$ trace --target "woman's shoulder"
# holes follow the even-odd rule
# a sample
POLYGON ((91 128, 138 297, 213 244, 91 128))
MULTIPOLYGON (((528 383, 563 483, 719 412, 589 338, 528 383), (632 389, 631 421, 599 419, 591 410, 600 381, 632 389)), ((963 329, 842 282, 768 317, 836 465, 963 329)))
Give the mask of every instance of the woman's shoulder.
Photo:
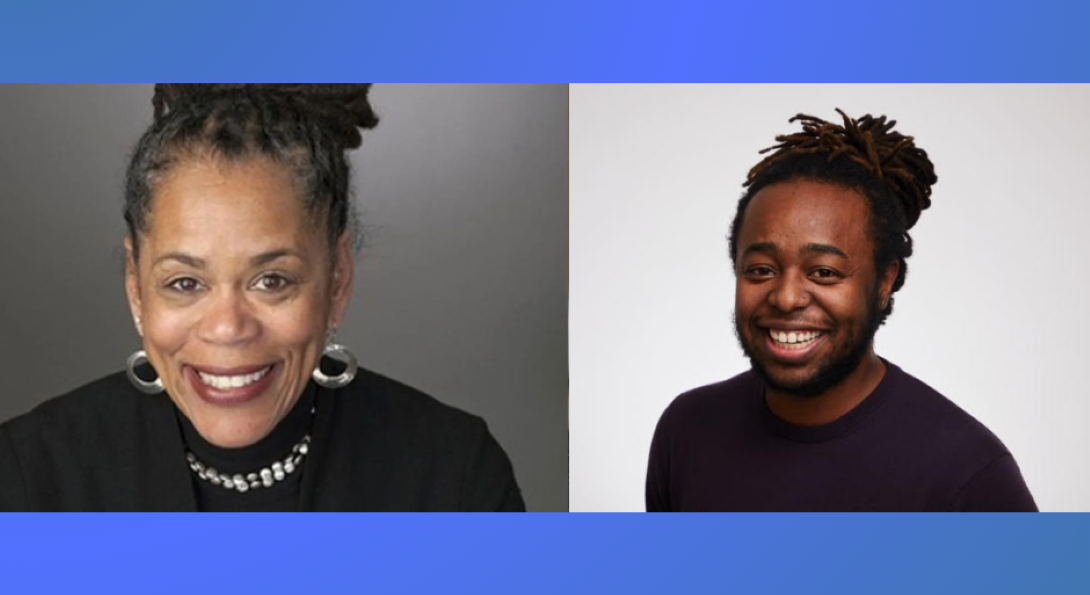
POLYGON ((108 435, 118 428, 133 422, 135 417, 148 408, 162 408, 165 404, 165 397, 143 395, 133 388, 122 371, 90 382, 61 395, 44 401, 29 411, 3 423, 0 427, 13 439, 27 440, 33 437, 40 440, 63 439, 74 440, 87 434, 108 435))
MULTIPOLYGON (((174 418, 166 395, 145 395, 136 391, 121 373, 104 377, 40 404, 28 412, 0 425, 0 497, 0 510, 123 510, 142 507, 132 503, 133 493, 123 486, 131 485, 132 476, 147 471, 149 461, 152 470, 159 469, 155 448, 171 441, 170 433, 164 431, 174 418), (121 486, 116 488, 98 489, 102 486, 121 486)), ((150 502, 145 508, 158 510, 158 506, 150 502)))
POLYGON ((340 390, 343 394, 338 398, 339 404, 350 409, 357 409, 362 414, 381 417, 390 421, 415 422, 448 429, 468 429, 477 430, 485 424, 479 416, 447 404, 416 388, 378 373, 360 368, 354 382, 340 390))
POLYGON ((327 461, 331 468, 344 469, 343 477, 358 465, 377 471, 388 493, 398 493, 393 509, 498 511, 525 509, 510 460, 481 417, 444 403, 422 391, 377 373, 361 369, 352 384, 334 392, 334 415, 329 415, 337 429, 332 433, 341 437, 334 461, 327 461))

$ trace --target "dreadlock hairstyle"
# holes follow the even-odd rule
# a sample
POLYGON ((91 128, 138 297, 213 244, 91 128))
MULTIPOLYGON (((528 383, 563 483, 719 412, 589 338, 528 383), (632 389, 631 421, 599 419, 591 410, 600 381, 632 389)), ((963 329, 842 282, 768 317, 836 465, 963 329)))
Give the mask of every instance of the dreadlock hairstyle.
POLYGON ((126 175, 124 216, 136 258, 139 235, 146 231, 152 197, 158 183, 179 163, 190 158, 217 158, 235 162, 260 156, 292 169, 308 211, 324 224, 331 246, 345 231, 358 232, 349 194, 350 170, 344 151, 361 146, 360 129, 371 129, 379 123, 367 98, 370 84, 156 84, 153 99, 154 121, 136 144, 126 175))
POLYGON ((802 122, 802 131, 776 137, 777 145, 761 150, 761 154, 774 151, 750 170, 743 186, 747 188, 739 201, 737 212, 730 229, 729 250, 732 263, 737 261, 736 241, 747 205, 759 191, 773 184, 796 180, 819 181, 858 191, 867 197, 871 213, 870 234, 875 244, 875 270, 880 276, 895 260, 900 265, 887 306, 881 311, 881 323, 893 310, 892 294, 903 286, 907 272, 906 260, 913 252, 913 241, 907 231, 916 224, 922 211, 931 205, 931 188, 937 181, 933 165, 924 150, 915 146, 914 138, 892 130, 896 122, 883 116, 875 118, 868 114, 856 121, 837 108, 844 124, 835 124, 809 115, 799 114, 789 120, 802 122))

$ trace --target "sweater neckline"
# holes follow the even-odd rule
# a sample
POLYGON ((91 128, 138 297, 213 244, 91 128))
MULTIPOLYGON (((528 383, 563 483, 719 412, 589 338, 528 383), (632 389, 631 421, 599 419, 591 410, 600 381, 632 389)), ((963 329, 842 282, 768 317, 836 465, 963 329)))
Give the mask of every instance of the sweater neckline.
POLYGON ((863 423, 886 402, 895 391, 894 388, 901 382, 903 375, 901 369, 883 358, 880 358, 887 368, 885 374, 873 391, 849 412, 829 423, 815 426, 805 426, 792 423, 777 416, 768 406, 765 394, 766 390, 765 382, 755 372, 754 395, 758 413, 766 427, 779 436, 797 442, 820 442, 830 440, 849 432, 863 423))

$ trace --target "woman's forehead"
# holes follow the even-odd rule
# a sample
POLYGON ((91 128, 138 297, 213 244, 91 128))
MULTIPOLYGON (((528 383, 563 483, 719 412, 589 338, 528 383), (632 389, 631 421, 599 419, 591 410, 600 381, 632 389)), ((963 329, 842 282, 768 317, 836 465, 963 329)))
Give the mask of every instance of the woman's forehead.
POLYGON ((272 249, 303 248, 321 238, 321 233, 299 196, 291 173, 265 160, 252 160, 233 164, 199 162, 181 165, 157 185, 152 201, 145 240, 153 250, 180 251, 213 255, 218 253, 243 255, 262 253, 272 249))

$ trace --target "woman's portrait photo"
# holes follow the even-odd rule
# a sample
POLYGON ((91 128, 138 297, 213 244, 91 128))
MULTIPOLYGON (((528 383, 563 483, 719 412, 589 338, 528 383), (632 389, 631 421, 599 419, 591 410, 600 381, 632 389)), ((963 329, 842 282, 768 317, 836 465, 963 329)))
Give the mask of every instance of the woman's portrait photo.
POLYGON ((3 247, 0 372, 9 381, 0 404, 0 511, 567 511, 567 85, 129 84, 125 85, 0 85, 0 241, 3 247))
POLYGON ((1082 298, 1090 289, 1081 261, 1087 253, 1084 224, 1090 212, 1081 175, 1090 156, 1090 122, 1082 114, 1090 87, 1079 85, 577 85, 571 92, 571 510, 576 511, 894 512, 907 511, 1013 512, 1090 510, 1090 476, 1081 469, 1090 441, 1082 427, 1090 413, 1080 373, 1084 353, 1078 338, 1090 331, 1082 298))

